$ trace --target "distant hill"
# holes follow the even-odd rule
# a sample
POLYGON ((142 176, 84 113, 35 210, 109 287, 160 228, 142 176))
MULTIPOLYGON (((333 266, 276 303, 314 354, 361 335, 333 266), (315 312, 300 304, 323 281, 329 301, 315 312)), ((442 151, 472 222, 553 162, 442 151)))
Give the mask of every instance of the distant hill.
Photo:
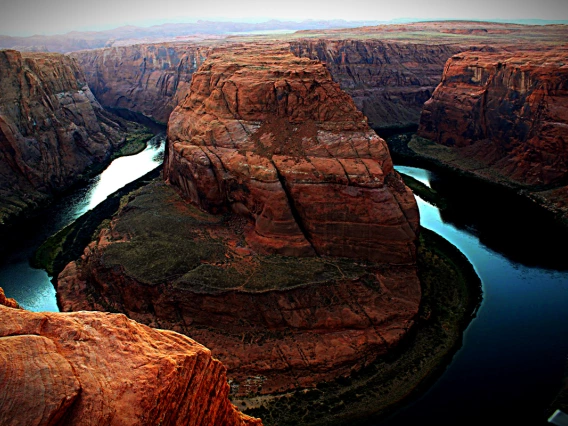
POLYGON ((306 20, 301 22, 272 20, 259 23, 227 22, 200 21, 193 23, 170 23, 148 27, 126 26, 104 31, 79 32, 75 31, 60 35, 19 37, 4 36, 0 35, 0 49, 14 49, 22 51, 40 51, 66 53, 73 51, 129 44, 195 39, 200 39, 223 36, 235 33, 254 32, 274 30, 298 30, 348 28, 380 24, 385 22, 373 21, 317 20, 306 20))

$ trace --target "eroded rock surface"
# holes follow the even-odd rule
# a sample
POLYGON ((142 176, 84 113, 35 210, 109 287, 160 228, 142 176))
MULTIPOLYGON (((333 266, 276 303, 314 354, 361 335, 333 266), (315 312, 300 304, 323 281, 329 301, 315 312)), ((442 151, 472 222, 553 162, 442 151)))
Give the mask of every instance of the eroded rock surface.
POLYGON ((84 71, 92 91, 100 102, 107 107, 122 108, 141 113, 163 123, 167 123, 170 113, 185 97, 188 93, 192 75, 205 60, 208 48, 199 44, 181 43, 163 43, 117 47, 72 53, 84 71))
POLYGON ((214 213, 232 211, 246 217, 254 226, 245 232, 247 242, 261 252, 296 256, 329 255, 392 263, 414 263, 418 213, 414 197, 395 171, 385 142, 370 129, 365 118, 320 62, 293 56, 286 47, 234 47, 216 50, 193 77, 190 96, 171 114, 168 130, 168 149, 164 174, 167 181, 179 189, 186 198, 204 210, 214 213))
POLYGON ((229 386, 226 381, 225 368, 220 362, 212 358, 209 350, 185 336, 169 331, 155 330, 128 319, 123 315, 94 312, 83 312, 70 314, 52 313, 34 313, 0 305, 0 407, 0 423, 4 425, 148 425, 152 424, 177 425, 260 425, 262 421, 240 414, 228 399, 229 386))
POLYGON ((537 186, 564 185, 568 184, 568 149, 567 145, 568 113, 568 50, 561 48, 547 51, 526 51, 513 54, 505 52, 495 53, 467 52, 455 55, 447 62, 442 80, 432 97, 424 106, 418 135, 455 149, 460 157, 474 159, 491 171, 519 184, 537 186))
POLYGON ((108 159, 114 147, 124 141, 126 129, 102 109, 92 94, 80 69, 72 59, 58 54, 21 53, 13 50, 0 51, 0 224, 55 192, 66 188, 77 181, 86 170, 108 159))

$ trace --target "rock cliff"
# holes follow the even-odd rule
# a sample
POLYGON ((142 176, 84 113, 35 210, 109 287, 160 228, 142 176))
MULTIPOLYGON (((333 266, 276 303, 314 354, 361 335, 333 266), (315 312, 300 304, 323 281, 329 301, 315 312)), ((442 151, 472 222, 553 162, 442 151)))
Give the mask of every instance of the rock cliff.
POLYGON ((415 244, 418 216, 415 200, 395 171, 385 142, 370 129, 365 118, 320 62, 292 56, 287 47, 233 47, 216 50, 193 77, 190 95, 171 115, 168 127, 168 153, 165 160, 164 175, 167 181, 178 188, 186 198, 204 210, 214 213, 232 211, 246 217, 253 225, 246 233, 247 242, 263 252, 297 256, 316 255, 337 256, 392 263, 412 263, 415 259, 415 244))
POLYGON ((72 59, 58 54, 46 54, 22 53, 11 50, 0 51, 0 224, 53 193, 68 187, 75 182, 90 168, 107 160, 116 145, 124 142, 127 129, 102 109, 92 94, 80 69, 72 59))
POLYGON ((261 425, 261 421, 241 414, 228 400, 229 386, 226 381, 225 368, 220 362, 212 358, 209 350, 185 336, 169 331, 155 330, 128 319, 123 315, 94 312, 83 312, 70 314, 52 313, 34 313, 5 306, 0 297, 0 380, 0 423, 4 425, 155 425, 261 425))
POLYGON ((137 45, 94 50, 73 53, 72 55, 83 69, 90 87, 97 98, 105 107, 122 108, 141 113, 159 122, 167 123, 170 113, 187 96, 192 75, 205 59, 208 48, 197 44, 179 43, 164 43, 160 44, 137 45))
POLYGON ((373 128, 382 129, 392 127, 406 127, 418 124, 423 103, 429 99, 440 80, 446 59, 464 49, 458 45, 444 44, 404 43, 369 39, 368 40, 307 39, 291 42, 291 51, 298 56, 321 60, 326 64, 335 81, 352 97, 356 105, 369 119, 370 124, 373 128))
POLYGON ((527 51, 512 53, 465 52, 454 56, 447 62, 442 80, 431 98, 424 106, 418 134, 423 137, 453 148, 458 157, 475 160, 490 171, 518 184, 535 186, 566 185, 568 181, 568 150, 566 132, 568 125, 568 50, 560 48, 547 51, 527 51))
POLYGON ((228 367, 236 395, 267 394, 305 387, 350 374, 395 347, 412 326, 421 301, 415 261, 418 214, 415 200, 394 170, 385 142, 369 129, 367 122, 320 62, 293 56, 287 46, 239 46, 215 50, 194 76, 189 97, 170 116, 164 174, 170 185, 158 181, 131 194, 107 228, 91 243, 80 260, 69 264, 58 277, 58 297, 62 310, 101 309, 119 311, 145 324, 180 331, 208 346, 228 367))

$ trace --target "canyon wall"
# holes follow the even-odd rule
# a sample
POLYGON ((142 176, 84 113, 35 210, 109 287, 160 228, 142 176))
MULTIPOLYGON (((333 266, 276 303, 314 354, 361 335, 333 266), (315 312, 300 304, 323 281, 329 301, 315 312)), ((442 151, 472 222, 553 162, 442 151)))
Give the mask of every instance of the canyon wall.
POLYGON ((225 368, 220 362, 212 358, 209 350, 188 337, 169 331, 155 330, 128 319, 123 315, 94 312, 83 312, 70 314, 54 313, 34 313, 14 308, 11 299, 5 299, 0 288, 0 339, 2 343, 0 347, 0 423, 7 425, 161 425, 243 425, 261 425, 261 421, 241 414, 228 400, 229 386, 226 381, 225 368))
POLYGON ((484 166, 514 182, 525 185, 546 186, 568 185, 568 140, 566 136, 568 127, 568 50, 560 48, 554 50, 491 53, 466 52, 453 56, 446 64, 442 80, 431 98, 424 106, 418 134, 423 137, 453 148, 460 157, 474 159, 484 166))
POLYGON ((109 48, 74 53, 70 56, 75 58, 83 69, 90 87, 96 97, 105 107, 122 108, 141 113, 159 122, 166 123, 171 112, 187 96, 192 75, 206 58, 208 48, 197 44, 177 43, 163 43, 109 48))
POLYGON ((214 50, 193 77, 190 94, 170 116, 164 174, 166 181, 153 183, 131 194, 111 221, 85 251, 81 259, 68 265, 57 279, 59 305, 66 311, 89 309, 118 311, 149 325, 182 332, 206 345, 226 366, 236 395, 269 394, 305 387, 347 375, 393 349, 406 336, 419 309, 421 293, 415 262, 419 218, 415 199, 394 169, 385 142, 370 129, 366 120, 320 62, 292 55, 287 45, 240 45, 214 50))
POLYGON ((90 168, 107 160, 116 145, 124 142, 127 127, 102 109, 89 89, 84 75, 73 59, 57 54, 46 54, 22 53, 11 50, 0 51, 0 224, 53 193, 65 189, 75 182, 90 168))
POLYGON ((423 103, 429 99, 440 80, 446 60, 463 49, 461 46, 448 44, 401 43, 371 39, 363 40, 306 39, 291 42, 291 51, 298 56, 319 60, 325 63, 334 80, 352 97, 359 110, 369 118, 369 124, 374 128, 407 127, 418 124, 423 103))

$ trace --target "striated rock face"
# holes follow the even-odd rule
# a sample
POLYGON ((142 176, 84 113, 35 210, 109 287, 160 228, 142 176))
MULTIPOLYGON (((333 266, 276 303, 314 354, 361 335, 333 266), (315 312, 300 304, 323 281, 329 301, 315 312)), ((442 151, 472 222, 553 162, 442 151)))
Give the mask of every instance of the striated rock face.
POLYGON ((15 425, 147 425, 152 424, 177 425, 261 425, 261 421, 241 414, 228 400, 229 386, 226 381, 225 368, 220 362, 212 358, 209 350, 189 338, 170 331, 155 330, 132 321, 121 315, 93 312, 67 314, 53 313, 33 313, 0 305, 0 342, 0 423, 15 425))
POLYGON ((187 96, 192 75, 206 58, 208 48, 197 44, 164 43, 160 44, 139 45, 119 47, 72 53, 84 71, 89 85, 99 101, 107 107, 123 108, 144 114, 160 122, 166 123, 171 112, 187 96))
POLYGON ((526 51, 513 54, 504 52, 496 53, 467 52, 454 56, 447 62, 442 80, 432 97, 424 106, 418 135, 455 148, 463 158, 473 158, 500 174, 517 183, 529 185, 559 185, 568 183, 568 140, 566 136, 568 127, 568 52, 565 48, 547 51, 526 51))
POLYGON ((414 263, 418 219, 417 206, 410 190, 406 188, 395 171, 385 142, 370 129, 365 118, 320 62, 295 57, 285 48, 267 50, 261 46, 216 50, 194 76, 189 97, 171 114, 168 129, 168 150, 164 171, 166 180, 179 189, 186 198, 204 210, 214 213, 232 211, 247 218, 253 225, 246 233, 247 242, 261 252, 296 256, 329 255, 392 263, 414 263))
POLYGON ((64 189, 71 185, 89 168, 106 160, 116 145, 124 141, 126 129, 122 127, 99 105, 86 84, 84 75, 72 59, 58 54, 36 54, 5 50, 0 53, 0 222, 56 191, 64 189))
POLYGON ((291 50, 297 56, 320 60, 326 64, 335 81, 352 97, 356 105, 369 119, 370 125, 375 128, 402 127, 418 124, 423 103, 429 99, 440 80, 446 60, 464 48, 457 45, 445 44, 404 43, 369 39, 360 40, 306 39, 291 42, 291 50))

